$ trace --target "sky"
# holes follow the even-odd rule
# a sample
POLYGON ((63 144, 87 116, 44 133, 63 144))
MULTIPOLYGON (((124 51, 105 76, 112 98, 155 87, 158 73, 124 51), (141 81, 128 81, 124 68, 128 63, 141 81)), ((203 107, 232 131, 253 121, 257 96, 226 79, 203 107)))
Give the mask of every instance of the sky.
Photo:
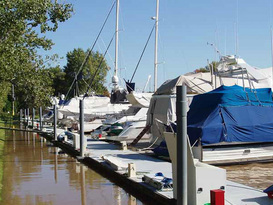
MULTIPOLYGON (((165 81, 207 65, 207 61, 219 60, 219 55, 215 54, 215 49, 206 42, 213 43, 222 55, 237 55, 244 59, 248 64, 261 68, 272 67, 270 29, 272 25, 273 14, 273 0, 194 0, 159 0, 159 33, 158 56, 158 82, 159 86, 165 81)), ((118 62, 120 83, 131 78, 154 23, 151 17, 155 16, 156 10, 156 0, 120 0, 119 62, 118 62)), ((59 62, 62 68, 66 63, 66 53, 76 48, 86 49, 91 47, 111 7, 113 0, 65 0, 74 5, 74 14, 68 21, 61 23, 57 31, 48 35, 56 45, 47 54, 57 54, 63 58, 59 62)), ((138 91, 142 91, 149 75, 153 76, 146 90, 152 91, 154 82, 154 47, 155 35, 153 34, 145 52, 134 79, 138 91)), ((94 50, 104 53, 115 31, 115 9, 113 11, 94 50)), ((113 42, 106 57, 107 62, 111 69, 108 74, 106 86, 109 88, 113 72, 115 55, 113 42)))

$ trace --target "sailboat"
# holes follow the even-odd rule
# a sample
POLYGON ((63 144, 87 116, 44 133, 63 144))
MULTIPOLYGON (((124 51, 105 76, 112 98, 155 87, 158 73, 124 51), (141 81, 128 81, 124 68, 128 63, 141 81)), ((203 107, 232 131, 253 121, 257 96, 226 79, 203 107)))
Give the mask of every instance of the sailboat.
POLYGON ((119 86, 118 71, 118 55, 119 21, 119 0, 116 0, 116 18, 115 41, 115 62, 114 75, 112 78, 112 85, 111 98, 103 96, 81 96, 73 98, 68 102, 60 107, 59 110, 63 115, 73 117, 78 120, 79 114, 79 101, 84 99, 84 112, 86 124, 85 129, 86 132, 91 131, 102 124, 103 120, 110 115, 114 115, 119 116, 127 115, 133 111, 129 109, 130 105, 126 100, 125 96, 127 91, 119 86))
MULTIPOLYGON (((153 93, 146 93, 145 94, 144 89, 142 93, 137 93, 139 92, 134 91, 134 83, 132 83, 132 78, 130 82, 126 82, 129 89, 128 88, 129 93, 126 97, 130 103, 133 103, 139 106, 140 107, 149 107, 150 101, 152 97, 153 93)), ((158 31, 159 11, 159 0, 157 0, 156 3, 156 16, 151 18, 154 20, 155 20, 155 37, 154 56, 154 92, 156 92, 157 88, 157 77, 158 57, 158 31)), ((148 78, 148 80, 146 84, 146 86, 148 82, 150 78, 148 78)))
MULTIPOLYGON (((139 108, 139 110, 132 116, 132 120, 128 120, 126 121, 126 125, 123 130, 119 135, 113 136, 106 136, 106 139, 110 140, 119 141, 127 141, 132 142, 146 127, 147 112, 148 110, 153 93, 146 93, 142 92, 142 93, 134 91, 134 87, 135 85, 136 84, 132 83, 132 78, 131 81, 126 82, 127 89, 129 93, 126 96, 127 100, 132 104, 132 107, 139 108)), ((155 49, 154 56, 155 54, 154 61, 154 89, 156 92, 157 86, 157 68, 158 62, 157 62, 158 40, 158 27, 159 5, 159 0, 157 0, 156 3, 156 16, 151 18, 155 20, 155 49)), ((150 139, 151 135, 146 133, 145 132, 143 137, 142 135, 142 140, 146 140, 150 139)), ((122 117, 121 119, 116 122, 118 122, 122 121, 122 117)), ((150 78, 149 76, 148 80, 148 82, 150 78)))

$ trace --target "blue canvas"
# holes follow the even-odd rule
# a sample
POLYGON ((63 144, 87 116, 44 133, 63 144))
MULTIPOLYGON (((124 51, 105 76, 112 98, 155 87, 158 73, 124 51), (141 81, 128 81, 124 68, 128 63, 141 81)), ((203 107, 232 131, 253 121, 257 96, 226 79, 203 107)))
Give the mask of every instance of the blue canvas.
POLYGON ((191 144, 193 144, 199 139, 201 139, 202 146, 221 142, 273 142, 273 105, 271 89, 267 88, 252 90, 235 85, 236 86, 222 86, 210 92, 195 96, 188 112, 188 134, 191 144))

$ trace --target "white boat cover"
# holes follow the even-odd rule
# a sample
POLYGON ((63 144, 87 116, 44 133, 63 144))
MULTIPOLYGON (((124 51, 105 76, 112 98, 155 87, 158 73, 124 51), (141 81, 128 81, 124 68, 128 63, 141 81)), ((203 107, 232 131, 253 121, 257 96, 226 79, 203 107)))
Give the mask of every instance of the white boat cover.
MULTIPOLYGON (((88 108, 85 107, 86 102, 84 102, 84 113, 85 117, 96 117, 108 115, 113 114, 118 114, 124 112, 129 109, 130 104, 113 104, 109 103, 102 106, 95 106, 91 107, 90 105, 87 106, 88 108)), ((59 109, 60 112, 67 116, 78 116, 79 114, 79 105, 77 106, 71 106, 68 108, 64 107, 59 109)))
POLYGON ((167 81, 161 85, 153 96, 151 100, 150 106, 147 115, 147 124, 151 125, 151 133, 155 138, 159 138, 163 139, 164 124, 168 124, 171 120, 172 122, 176 121, 176 86, 184 84, 187 86, 188 100, 188 105, 190 105, 193 96, 188 93, 201 94, 210 91, 222 85, 230 86, 235 85, 243 86, 251 88, 267 88, 271 87, 271 76, 272 68, 258 69, 254 67, 250 66, 242 59, 236 59, 236 65, 234 65, 234 59, 223 59, 220 63, 218 67, 218 71, 221 76, 216 77, 216 84, 215 81, 215 76, 212 77, 210 73, 189 73, 167 81), (242 69, 239 68, 243 68, 244 74, 242 74, 242 69))
POLYGON ((153 93, 140 93, 133 91, 132 92, 126 95, 127 100, 134 106, 137 107, 144 107, 148 108, 150 103, 150 101, 152 97, 153 93))
POLYGON ((271 87, 272 78, 271 76, 272 68, 260 69, 253 67, 249 65, 242 59, 236 59, 237 65, 230 65, 224 61, 219 63, 218 70, 219 76, 215 77, 215 75, 211 76, 210 72, 206 73, 188 73, 184 75, 178 76, 177 78, 164 82, 158 89, 154 95, 168 95, 176 93, 176 86, 184 84, 187 86, 187 93, 192 93, 199 94, 203 93, 208 92, 222 85, 230 86, 234 85, 238 85, 243 87, 256 88, 266 88, 271 87), (244 71, 244 74, 242 74, 242 67, 244 71))
MULTIPOLYGON (((115 114, 119 113, 124 112, 129 108, 130 104, 111 104, 110 102, 110 98, 108 97, 90 96, 84 98, 84 112, 85 118, 95 117, 100 116, 104 116, 108 114, 115 114)), ((60 105, 58 111, 65 115, 66 116, 79 116, 79 103, 82 98, 83 100, 83 97, 75 97, 77 98, 73 98, 64 105, 60 105)))

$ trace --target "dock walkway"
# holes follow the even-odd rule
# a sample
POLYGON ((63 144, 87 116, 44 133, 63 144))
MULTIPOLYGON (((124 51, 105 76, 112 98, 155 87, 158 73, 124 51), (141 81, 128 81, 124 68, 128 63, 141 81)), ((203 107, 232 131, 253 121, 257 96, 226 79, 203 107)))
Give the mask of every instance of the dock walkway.
MULTIPOLYGON (((110 144, 106 142, 93 140, 89 140, 87 145, 89 158, 91 158, 104 166, 107 166, 102 158, 110 158, 116 162, 121 168, 126 167, 128 163, 133 163, 136 165, 137 177, 129 179, 133 181, 152 190, 156 194, 163 198, 170 199, 170 201, 173 197, 173 191, 159 191, 149 186, 145 185, 142 181, 143 175, 153 175, 159 172, 163 173, 164 176, 172 178, 172 172, 171 163, 149 156, 136 152, 129 150, 122 150, 119 146, 114 144, 110 144)), ((261 204, 266 205, 273 204, 273 200, 267 197, 267 195, 260 190, 237 183, 229 181, 227 181, 227 185, 225 191, 225 198, 226 204, 240 205, 241 204, 261 204)), ((123 169, 116 171, 113 168, 113 171, 123 176, 127 173, 127 170, 123 169)))
MULTIPOLYGON (((173 198, 173 191, 162 191, 158 190, 153 187, 142 182, 142 177, 145 175, 153 176, 157 173, 160 172, 166 177, 172 178, 172 166, 170 162, 167 162, 157 158, 152 157, 136 151, 128 150, 122 150, 121 146, 103 141, 88 139, 87 144, 87 156, 83 158, 78 157, 78 160, 96 171, 100 174, 116 183, 117 185, 126 189, 137 197, 144 199, 151 202, 151 204, 176 204, 176 202, 173 198), (134 163, 136 167, 136 177, 128 177, 128 163, 134 163), (108 159, 113 162, 114 167, 105 162, 108 159)), ((273 199, 268 198, 267 195, 260 190, 227 180, 227 183, 225 189, 225 204, 228 205, 255 205, 253 204, 268 205, 273 204, 273 199)), ((79 156, 79 151, 75 150, 70 143, 54 141, 51 133, 41 132, 41 136, 46 138, 62 149, 70 154, 70 155, 75 157, 79 156)))

